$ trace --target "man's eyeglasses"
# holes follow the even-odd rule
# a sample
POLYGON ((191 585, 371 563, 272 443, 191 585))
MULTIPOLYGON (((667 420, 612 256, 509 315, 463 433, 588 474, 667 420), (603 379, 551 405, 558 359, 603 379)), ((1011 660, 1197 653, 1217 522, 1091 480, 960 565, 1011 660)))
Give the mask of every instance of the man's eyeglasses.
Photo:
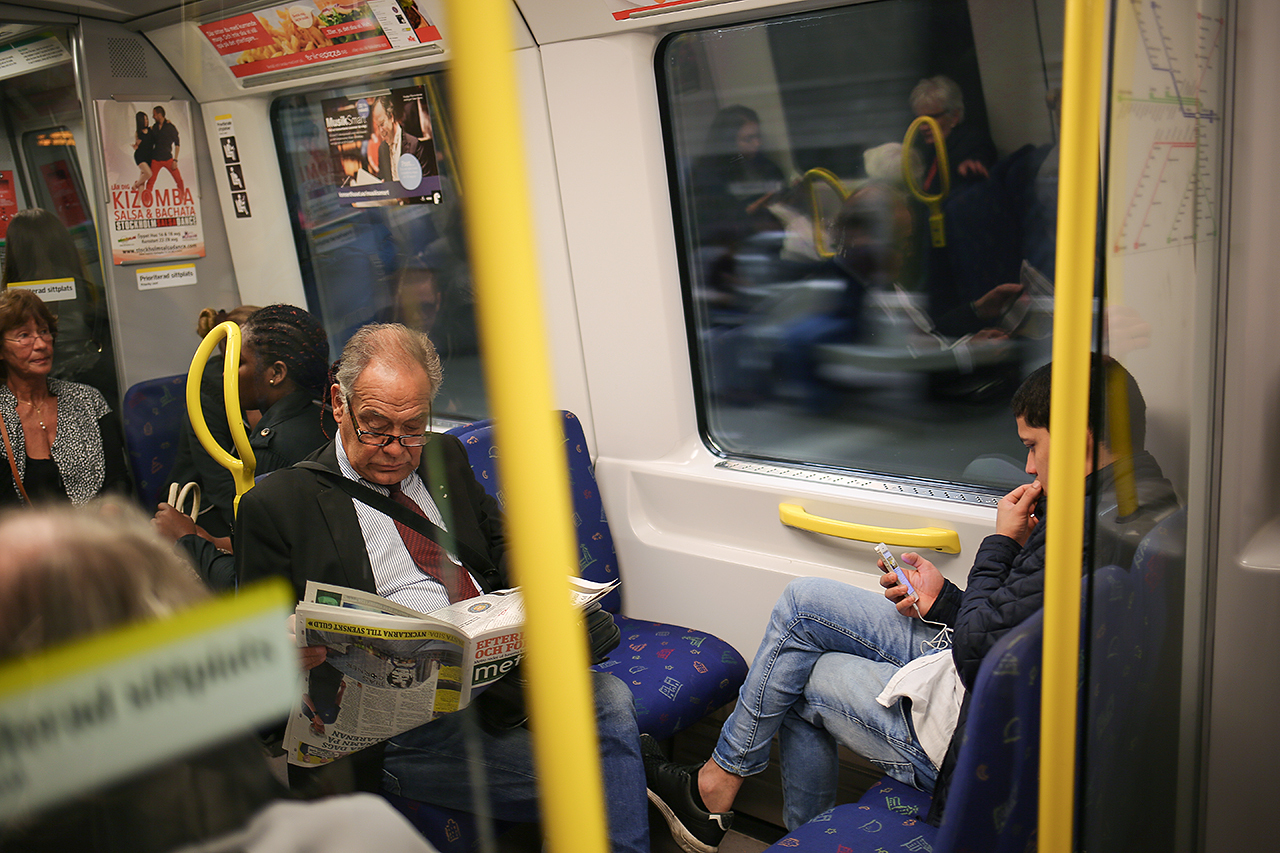
POLYGON ((427 443, 428 436, 427 432, 401 435, 393 435, 364 430, 359 425, 349 398, 347 398, 347 411, 351 413, 352 421, 358 441, 364 445, 380 447, 385 447, 396 440, 404 447, 421 447, 427 443))
POLYGON ((6 336, 5 340, 18 346, 25 348, 34 346, 37 339, 41 340, 47 343, 52 342, 53 338, 53 332, 46 328, 34 332, 24 331, 12 336, 6 336))

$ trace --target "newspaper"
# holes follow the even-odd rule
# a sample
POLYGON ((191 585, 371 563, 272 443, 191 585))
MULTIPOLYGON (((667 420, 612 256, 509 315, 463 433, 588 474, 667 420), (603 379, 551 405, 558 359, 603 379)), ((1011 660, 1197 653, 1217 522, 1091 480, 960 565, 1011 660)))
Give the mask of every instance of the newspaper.
MULTIPOLYGON (((424 614, 368 592, 310 581, 296 610, 295 631, 298 646, 327 646, 327 660, 307 673, 304 693, 288 721, 283 744, 289 763, 307 767, 325 764, 467 706, 483 689, 513 669, 523 655, 524 602, 519 588, 495 591, 424 614)), ((618 580, 605 584, 569 577, 573 604, 581 609, 618 586, 618 580)))

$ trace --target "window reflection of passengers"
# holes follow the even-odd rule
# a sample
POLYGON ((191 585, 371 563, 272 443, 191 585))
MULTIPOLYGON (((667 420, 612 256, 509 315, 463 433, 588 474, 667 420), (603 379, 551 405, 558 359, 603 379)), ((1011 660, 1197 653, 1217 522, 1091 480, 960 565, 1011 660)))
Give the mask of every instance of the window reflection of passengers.
MULTIPOLYGON (((915 117, 929 115, 937 121, 945 141, 953 189, 959 184, 981 180, 986 177, 996 158, 996 148, 984 129, 972 123, 965 123, 963 94, 956 82, 942 74, 920 81, 910 94, 910 105, 915 117)), ((921 189, 927 193, 938 193, 942 187, 931 129, 927 124, 921 128, 919 137, 925 168, 925 176, 921 189)))
POLYGON ((113 347, 105 296, 101 286, 88 278, 84 259, 68 226, 54 213, 38 207, 20 211, 13 216, 5 235, 3 278, 5 284, 56 279, 75 279, 75 299, 56 302, 59 332, 55 347, 54 378, 82 382, 97 388, 108 401, 118 399, 118 385, 113 358, 113 347))
MULTIPOLYGON (((373 322, 386 323, 399 323, 428 335, 440 356, 444 361, 476 351, 474 305, 469 293, 459 284, 464 278, 458 261, 441 244, 445 241, 437 241, 406 261, 395 275, 392 302, 374 315, 373 322)), ((442 411, 455 411, 457 400, 443 399, 438 407, 442 411)))
POLYGON ((740 242, 761 231, 780 229, 780 224, 766 208, 768 198, 786 186, 784 172, 763 151, 760 120, 756 112, 746 106, 736 105, 719 110, 709 128, 705 154, 693 164, 692 175, 699 243, 704 247, 723 247, 723 252, 716 254, 709 266, 709 285, 714 291, 731 293, 734 287, 733 253, 740 242))
POLYGON ((427 334, 443 355, 447 355, 447 349, 432 331, 444 305, 444 294, 438 274, 442 260, 434 253, 417 258, 397 274, 393 304, 378 316, 379 322, 396 322, 427 334))
POLYGON ((777 393, 816 413, 828 410, 833 401, 830 391, 820 380, 815 349, 820 344, 856 341, 863 330, 863 306, 867 290, 885 288, 899 277, 904 257, 905 239, 910 231, 910 218, 898 192, 886 183, 870 183, 851 195, 842 206, 834 227, 836 255, 811 276, 813 281, 831 279, 839 284, 839 293, 825 310, 800 317, 786 326, 778 364, 782 380, 777 393))
MULTIPOLYGON (((1025 145, 991 165, 985 179, 955 188, 943 204, 946 246, 929 250, 928 277, 929 311, 940 333, 954 338, 999 326, 1003 316, 1023 290, 1014 283, 1021 281, 1023 261, 1051 282, 1054 274, 1057 179, 1057 144, 1025 145)), ((1051 93, 1047 101, 1051 111, 1056 114, 1056 95, 1051 93)))

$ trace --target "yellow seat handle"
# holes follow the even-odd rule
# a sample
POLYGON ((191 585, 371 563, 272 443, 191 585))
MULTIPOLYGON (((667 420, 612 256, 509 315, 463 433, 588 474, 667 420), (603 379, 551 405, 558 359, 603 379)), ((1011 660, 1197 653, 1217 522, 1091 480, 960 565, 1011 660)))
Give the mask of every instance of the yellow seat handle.
POLYGON ((779 503, 779 516, 782 523, 791 527, 838 538, 875 543, 882 542, 892 546, 930 549, 949 554, 959 554, 961 549, 959 537, 956 531, 933 527, 905 529, 865 525, 841 521, 811 514, 798 504, 779 503))
POLYGON ((189 417, 194 431, 201 445, 212 459, 231 473, 237 491, 232 512, 237 511, 240 497, 253 487, 256 460, 245 429, 241 412, 238 379, 241 342, 240 326, 230 320, 213 327, 196 350, 189 370, 186 387, 186 400, 189 417), (201 407, 200 388, 204 368, 215 346, 225 338, 227 342, 224 358, 223 374, 225 407, 233 443, 240 458, 233 456, 217 443, 209 430, 201 407))
POLYGON ((950 174, 945 140, 942 135, 939 123, 931 116, 923 115, 916 118, 909 127, 904 138, 902 149, 904 182, 912 195, 928 206, 930 213, 929 219, 932 245, 937 248, 945 247, 945 236, 944 221, 941 204, 950 192, 950 174), (911 164, 911 152, 915 135, 919 132, 919 128, 925 124, 929 126, 933 141, 937 168, 940 178, 940 192, 936 194, 927 194, 917 183, 911 164))

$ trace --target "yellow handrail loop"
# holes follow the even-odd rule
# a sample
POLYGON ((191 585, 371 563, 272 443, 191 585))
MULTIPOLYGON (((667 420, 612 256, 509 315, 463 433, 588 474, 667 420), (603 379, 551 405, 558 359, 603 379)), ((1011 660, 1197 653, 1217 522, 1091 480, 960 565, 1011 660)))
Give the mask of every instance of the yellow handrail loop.
POLYGON ((186 403, 191 424, 201 445, 212 459, 231 473, 236 489, 233 512, 237 511, 240 497, 253 487, 256 460, 245 429, 241 412, 238 377, 241 343, 240 327, 234 322, 226 321, 213 328, 206 336, 197 349, 189 369, 186 386, 186 403), (204 368, 214 348, 225 337, 226 343, 223 372, 225 408, 233 442, 239 458, 228 453, 213 437, 207 425, 201 406, 200 387, 204 368))
POLYGON ((928 206, 930 213, 929 219, 932 244, 937 249, 945 246, 944 219, 941 204, 950 193, 950 174, 946 146, 939 124, 932 116, 923 115, 916 118, 909 127, 904 137, 902 148, 903 176, 905 184, 912 195, 928 206), (940 179, 940 193, 928 195, 918 183, 912 167, 911 154, 914 138, 921 126, 929 125, 935 151, 937 169, 940 179))
POLYGON ((848 198, 849 193, 835 174, 825 168, 815 167, 805 172, 801 179, 801 183, 811 203, 814 246, 820 257, 828 260, 836 255, 835 249, 828 246, 828 242, 823 225, 823 215, 814 184, 821 182, 830 186, 842 202, 848 198))

